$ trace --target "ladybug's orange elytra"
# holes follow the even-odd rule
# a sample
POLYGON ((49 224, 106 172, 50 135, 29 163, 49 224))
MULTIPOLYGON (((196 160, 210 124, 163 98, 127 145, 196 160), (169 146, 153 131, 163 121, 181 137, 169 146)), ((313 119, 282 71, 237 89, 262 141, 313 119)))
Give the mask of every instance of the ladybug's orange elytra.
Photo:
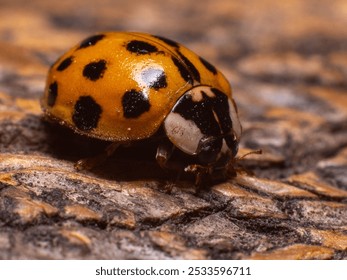
MULTIPOLYGON (((241 127, 229 83, 221 72, 211 64, 184 46, 164 37, 132 32, 106 32, 89 37, 84 40, 67 52, 54 63, 48 73, 45 92, 41 101, 44 114, 51 119, 64 124, 80 134, 122 144, 152 137, 162 128, 164 138, 180 151, 196 159, 197 165, 213 167, 220 161, 224 166, 228 160, 236 155, 241 134, 241 127)), ((171 154, 164 151, 163 146, 159 145, 157 156, 158 161, 161 165, 166 164, 171 154), (169 155, 163 159, 164 153, 169 155)))

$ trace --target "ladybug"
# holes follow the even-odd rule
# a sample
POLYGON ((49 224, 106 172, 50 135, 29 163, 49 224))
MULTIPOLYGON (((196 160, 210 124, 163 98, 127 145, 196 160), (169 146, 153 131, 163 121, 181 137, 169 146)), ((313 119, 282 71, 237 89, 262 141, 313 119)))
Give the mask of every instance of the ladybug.
POLYGON ((75 167, 79 169, 91 167, 111 154, 121 145, 128 145, 141 140, 157 137, 158 141, 156 159, 160 166, 168 169, 178 165, 172 163, 172 154, 179 152, 190 160, 179 163, 181 169, 195 174, 198 181, 202 174, 212 174, 214 170, 227 168, 236 156, 241 135, 241 128, 236 107, 229 82, 219 70, 207 61, 179 43, 163 37, 143 33, 129 32, 107 32, 88 37, 59 58, 51 67, 48 74, 45 91, 41 103, 44 115, 50 119, 70 128, 79 134, 113 142, 103 154, 93 158, 80 160, 75 167))

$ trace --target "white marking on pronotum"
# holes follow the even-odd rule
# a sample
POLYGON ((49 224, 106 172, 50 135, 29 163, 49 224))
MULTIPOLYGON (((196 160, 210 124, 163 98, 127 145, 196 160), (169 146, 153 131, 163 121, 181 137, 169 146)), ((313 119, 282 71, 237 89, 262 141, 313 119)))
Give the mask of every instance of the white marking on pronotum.
POLYGON ((192 89, 192 90, 188 92, 191 95, 193 103, 194 102, 201 102, 203 100, 203 96, 201 91, 200 90, 194 91, 194 89, 192 89))
POLYGON ((164 126, 166 134, 172 143, 178 148, 184 152, 191 155, 195 155, 199 144, 200 139, 204 136, 195 123, 191 120, 187 120, 183 118, 180 114, 172 112, 166 117, 164 122, 164 126))
POLYGON ((204 92, 208 97, 213 98, 215 97, 215 94, 211 91, 211 87, 205 86, 199 86, 190 90, 189 93, 192 97, 192 101, 195 102, 201 102, 203 99, 204 98, 203 93, 204 92))
POLYGON ((235 135, 238 140, 241 138, 242 129, 241 126, 234 104, 231 100, 228 100, 229 110, 230 117, 231 117, 233 129, 236 135, 235 135))

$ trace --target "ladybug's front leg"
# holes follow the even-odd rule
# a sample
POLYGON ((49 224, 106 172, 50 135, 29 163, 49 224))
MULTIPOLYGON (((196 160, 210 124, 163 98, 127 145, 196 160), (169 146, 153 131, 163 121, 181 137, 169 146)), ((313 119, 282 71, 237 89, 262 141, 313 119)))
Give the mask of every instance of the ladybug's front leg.
POLYGON ((113 143, 106 147, 106 149, 101 153, 93 157, 85 158, 77 161, 74 166, 76 170, 90 170, 97 166, 101 164, 109 157, 113 154, 120 145, 120 143, 118 142, 113 142, 113 143))
POLYGON ((181 177, 180 176, 183 171, 188 171, 186 170, 187 166, 185 162, 174 160, 170 160, 173 153, 175 149, 175 147, 171 142, 167 141, 163 141, 158 147, 157 150, 156 159, 161 168, 165 170, 172 170, 178 173, 178 177, 181 177))
POLYGON ((199 186, 203 185, 204 180, 210 177, 213 171, 213 167, 209 166, 205 166, 197 164, 190 164, 192 165, 188 165, 184 170, 185 172, 189 172, 195 175, 195 185, 199 186))

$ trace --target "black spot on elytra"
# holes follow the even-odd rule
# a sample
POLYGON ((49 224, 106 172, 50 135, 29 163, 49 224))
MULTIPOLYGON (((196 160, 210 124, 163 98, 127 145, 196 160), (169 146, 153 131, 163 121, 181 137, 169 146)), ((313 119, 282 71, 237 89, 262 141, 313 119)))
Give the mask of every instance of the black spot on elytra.
POLYGON ((102 111, 101 106, 98 104, 96 102, 91 96, 81 96, 75 104, 72 119, 77 128, 84 131, 87 131, 97 127, 102 111))
POLYGON ((136 118, 146 112, 150 110, 150 105, 149 101, 145 95, 140 91, 135 91, 137 90, 133 89, 132 90, 125 92, 122 98, 123 114, 125 118, 136 118))
POLYGON ((152 36, 162 41, 168 45, 170 45, 172 47, 179 48, 179 44, 176 42, 172 40, 158 35, 156 35, 152 36))
POLYGON ((106 64, 107 62, 104 60, 100 60, 96 62, 92 62, 86 65, 83 70, 83 76, 88 79, 94 81, 98 80, 98 79, 102 78, 105 71, 107 69, 106 64))
POLYGON ((165 72, 161 69, 153 68, 148 68, 141 73, 141 77, 148 87, 158 90, 161 88, 163 88, 167 87, 167 81, 165 72))
POLYGON ((56 81, 49 85, 48 92, 47 102, 48 106, 53 107, 55 104, 58 92, 58 85, 56 81))
POLYGON ((178 69, 181 76, 185 81, 191 84, 193 84, 193 80, 191 75, 186 66, 179 60, 175 57, 172 57, 172 59, 175 65, 178 69))
POLYGON ((58 65, 57 70, 58 71, 63 71, 69 67, 73 61, 73 56, 70 56, 66 58, 58 65))
POLYGON ((215 75, 216 73, 217 75, 217 69, 211 64, 203 58, 201 57, 199 57, 200 60, 205 67, 211 72, 215 75))
POLYGON ((99 35, 95 35, 87 38, 83 40, 80 44, 80 45, 78 49, 86 48, 94 45, 105 37, 105 35, 103 34, 97 34, 99 35))
POLYGON ((158 51, 157 47, 144 41, 137 40, 133 40, 129 42, 128 42, 126 46, 126 49, 131 52, 139 55, 153 53, 158 51))
POLYGON ((178 53, 180 57, 188 68, 192 75, 194 80, 200 82, 200 74, 199 72, 192 62, 186 57, 181 53, 179 51, 178 53))

